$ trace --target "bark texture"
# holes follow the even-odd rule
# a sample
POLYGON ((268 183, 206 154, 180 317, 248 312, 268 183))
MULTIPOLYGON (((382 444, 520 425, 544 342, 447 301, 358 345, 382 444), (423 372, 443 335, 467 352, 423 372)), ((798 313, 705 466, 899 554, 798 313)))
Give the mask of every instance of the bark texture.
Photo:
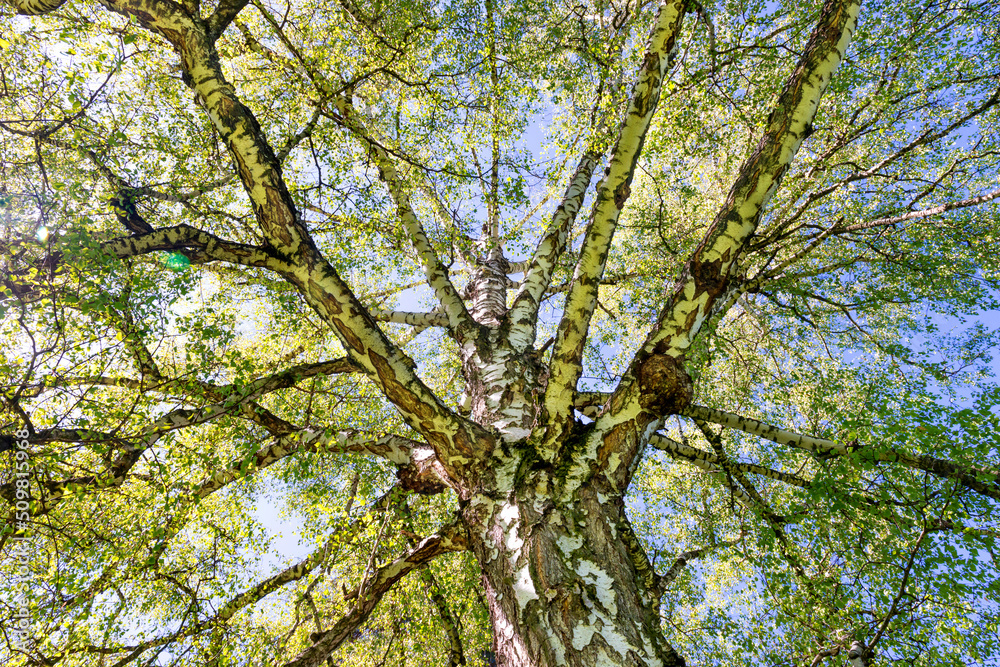
MULTIPOLYGON (((522 462, 509 492, 501 497, 478 494, 463 505, 462 515, 470 531, 471 548, 483 570, 483 582, 494 628, 494 646, 500 664, 541 666, 576 665, 591 667, 621 665, 638 667, 646 665, 681 666, 685 663, 665 641, 660 630, 655 575, 633 536, 620 498, 605 481, 595 478, 564 500, 554 503, 550 492, 557 484, 550 469, 531 469, 522 462)), ((515 452, 510 464, 520 460, 515 452)))

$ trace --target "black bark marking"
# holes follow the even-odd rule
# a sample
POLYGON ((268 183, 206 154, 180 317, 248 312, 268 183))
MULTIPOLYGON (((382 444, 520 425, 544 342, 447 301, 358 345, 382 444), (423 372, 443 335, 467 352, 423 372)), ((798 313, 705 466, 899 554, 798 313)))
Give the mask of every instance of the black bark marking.
POLYGON ((723 294, 728 282, 728 273, 724 268, 726 263, 724 258, 703 262, 700 253, 692 259, 690 266, 690 272, 695 281, 695 297, 704 292, 708 292, 711 296, 713 301, 723 294))
POLYGON ((629 182, 625 181, 618 186, 614 191, 614 201, 616 206, 621 210, 631 193, 629 182))

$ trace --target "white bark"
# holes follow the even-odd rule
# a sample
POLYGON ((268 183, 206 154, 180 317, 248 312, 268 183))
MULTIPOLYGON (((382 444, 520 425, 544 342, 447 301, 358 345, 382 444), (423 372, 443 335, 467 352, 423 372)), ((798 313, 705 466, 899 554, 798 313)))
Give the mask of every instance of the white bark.
POLYGON ((395 311, 373 310, 372 315, 376 321, 404 324, 420 328, 433 327, 445 327, 449 326, 448 316, 444 313, 430 312, 409 312, 395 311))
MULTIPOLYGON (((322 257, 301 220, 282 177, 279 163, 251 111, 242 103, 222 73, 211 35, 177 5, 159 0, 110 0, 109 8, 140 21, 143 26, 169 40, 180 53, 182 65, 212 121, 231 153, 263 234, 280 258, 276 270, 302 292, 306 300, 334 330, 344 346, 400 411, 407 423, 433 444, 443 465, 452 469, 471 463, 478 449, 491 447, 490 439, 481 429, 452 412, 416 375, 413 362, 384 335, 334 268, 322 257)), ((412 211, 401 187, 389 187, 428 271, 428 278, 443 301, 454 329, 469 316, 442 268, 412 211)), ((390 184, 401 184, 390 160, 380 164, 390 184)), ((349 105, 342 99, 340 112, 349 113, 349 105)))
MULTIPOLYGON (((645 423, 680 410, 690 398, 690 392, 673 394, 665 401, 658 399, 679 387, 686 375, 682 372, 684 355, 718 300, 724 297, 731 273, 744 246, 756 228, 764 209, 807 134, 821 98, 853 35, 859 8, 858 0, 827 0, 818 23, 795 70, 778 100, 760 144, 741 169, 740 174, 705 238, 692 255, 651 333, 633 359, 595 425, 596 431, 605 435, 639 418, 645 423)), ((638 439, 650 436, 649 428, 639 424, 631 427, 638 439)), ((635 463, 627 459, 628 470, 635 463)))
MULTIPOLYGON (((401 486, 431 492, 450 485, 458 495, 462 525, 421 541, 406 555, 377 569, 354 591, 355 609, 289 665, 317 666, 367 617, 382 594, 405 574, 439 553, 471 547, 481 568, 501 659, 508 667, 684 665, 661 636, 656 594, 697 550, 683 553, 659 584, 628 523, 622 499, 646 444, 726 480, 736 498, 751 507, 767 509, 745 475, 752 474, 807 488, 809 479, 729 459, 716 439, 712 453, 654 434, 664 414, 679 413, 738 429, 822 456, 847 456, 854 446, 794 433, 728 413, 688 405, 693 391, 682 358, 729 280, 740 254, 805 136, 820 100, 853 32, 859 5, 849 0, 827 0, 820 22, 767 127, 761 144, 748 162, 629 373, 612 395, 579 396, 576 391, 583 349, 612 240, 679 35, 685 2, 668 0, 659 9, 643 67, 593 208, 548 369, 533 348, 538 310, 599 157, 586 153, 528 267, 510 265, 498 246, 497 161, 496 134, 489 230, 466 297, 459 295, 410 203, 408 186, 387 150, 369 133, 348 99, 338 100, 339 119, 363 141, 376 162, 444 313, 368 312, 313 243, 282 180, 278 161, 253 116, 223 77, 214 49, 214 36, 241 9, 241 1, 221 2, 208 27, 171 3, 154 0, 109 0, 110 5, 170 40, 180 53, 185 71, 231 153, 266 240, 260 248, 229 243, 184 226, 111 242, 108 247, 121 258, 169 247, 192 249, 208 260, 220 260, 277 271, 297 287, 350 351, 350 370, 364 370, 426 442, 391 435, 372 441, 349 432, 283 431, 270 446, 214 472, 192 493, 203 498, 243 475, 246 467, 259 470, 298 450, 350 452, 383 457, 400 467, 401 486), (381 332, 375 320, 422 326, 447 326, 458 341, 471 419, 460 417, 419 380, 412 361, 381 332), (507 273, 528 269, 510 314, 506 312, 507 273), (573 419, 576 406, 597 420, 585 426, 573 419)), ((231 414, 283 381, 279 374, 250 383, 241 393, 198 411, 170 413, 166 422, 143 432, 130 456, 149 447, 167 430, 188 427, 231 414)), ((982 481, 971 471, 927 457, 878 452, 876 457, 955 478, 993 497, 1000 497, 996 479, 982 481)), ((284 583, 302 576, 326 557, 320 552, 278 576, 284 583)), ((59 0, 16 0, 18 7, 40 13, 59 0)), ((159 377, 154 360, 140 349, 135 352, 141 371, 159 377)), ((108 477, 116 484, 125 478, 127 459, 108 477)), ((84 443, 90 434, 80 431, 60 435, 84 443)), ((253 591, 272 590, 273 579, 253 591)))
MULTIPOLYGON (((753 419, 701 406, 691 406, 682 412, 687 416, 753 434, 780 444, 806 451, 820 458, 848 455, 862 448, 857 442, 843 444, 833 440, 802 434, 787 430, 753 419)), ((954 479, 984 495, 1000 500, 1000 474, 995 471, 981 470, 928 456, 911 454, 895 449, 877 449, 868 454, 877 462, 896 462, 910 468, 934 473, 943 477, 954 479)))
POLYGON ((660 6, 641 70, 604 177, 600 182, 571 287, 567 295, 552 355, 551 375, 545 395, 545 408, 550 418, 566 419, 571 413, 576 385, 582 371, 581 358, 590 320, 595 309, 598 289, 604 270, 618 218, 630 193, 630 185, 649 127, 657 106, 664 79, 677 45, 685 9, 684 0, 666 0, 660 6))
POLYGON ((538 243, 531 261, 525 270, 525 274, 508 316, 510 321, 509 339, 515 351, 523 352, 535 343, 538 308, 544 294, 550 284, 554 268, 566 245, 569 231, 581 207, 599 157, 587 151, 582 158, 566 189, 562 200, 553 217, 546 233, 538 243))
POLYGON ((708 235, 696 251, 683 279, 675 289, 675 297, 659 315, 656 331, 644 342, 643 352, 649 354, 656 350, 677 358, 688 349, 704 322, 718 294, 712 285, 724 286, 746 242, 756 229, 762 214, 806 136, 817 111, 821 98, 841 61, 854 33, 861 2, 855 0, 829 0, 824 6, 822 19, 814 32, 796 69, 778 101, 759 147, 744 166, 724 205, 719 212, 708 235))

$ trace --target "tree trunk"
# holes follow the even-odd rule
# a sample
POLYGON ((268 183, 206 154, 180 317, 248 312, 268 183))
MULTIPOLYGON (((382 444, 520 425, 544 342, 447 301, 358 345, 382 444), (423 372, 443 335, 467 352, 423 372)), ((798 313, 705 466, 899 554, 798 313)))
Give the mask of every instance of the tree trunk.
POLYGON ((498 324, 505 316, 505 285, 497 277, 509 267, 501 252, 494 252, 483 258, 468 287, 477 304, 471 316, 484 327, 479 338, 462 348, 467 410, 471 419, 496 434, 494 450, 470 478, 456 482, 471 549, 479 563, 494 634, 494 649, 500 667, 541 667, 684 666, 684 662, 665 641, 660 630, 656 576, 625 515, 623 499, 614 482, 604 477, 596 462, 584 453, 594 428, 577 423, 560 437, 567 455, 559 466, 539 456, 537 443, 545 438, 537 432, 548 375, 534 350, 519 353, 499 337, 498 324))
POLYGON ((663 639, 659 626, 656 578, 627 521, 621 496, 612 493, 606 481, 597 477, 560 499, 559 470, 534 465, 527 451, 513 448, 501 465, 496 492, 479 492, 463 503, 462 513, 469 530, 471 547, 483 571, 483 583, 494 629, 494 648, 499 664, 506 667, 656 665, 679 667, 685 663, 663 639))

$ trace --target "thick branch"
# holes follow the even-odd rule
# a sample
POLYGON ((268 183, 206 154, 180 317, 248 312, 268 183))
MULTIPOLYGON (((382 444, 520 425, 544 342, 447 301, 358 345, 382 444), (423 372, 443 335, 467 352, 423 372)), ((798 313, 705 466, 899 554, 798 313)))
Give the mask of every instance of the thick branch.
POLYGON ((562 200, 554 214, 547 231, 538 244, 508 315, 510 329, 508 336, 515 350, 522 352, 534 344, 538 310, 542 299, 551 282, 553 271, 566 245, 570 229, 584 200, 587 189, 600 156, 588 150, 583 156, 567 187, 562 200))
MULTIPOLYGON (((423 384, 414 372, 415 365, 381 331, 347 285, 323 257, 309 235, 283 179, 280 164, 252 112, 241 101, 224 76, 213 40, 204 22, 168 0, 109 0, 107 7, 130 18, 170 41, 180 54, 185 75, 230 151, 257 219, 269 247, 264 265, 278 272, 301 291, 308 302, 332 328, 353 359, 359 362, 403 415, 409 425, 429 438, 446 466, 463 465, 492 449, 492 439, 486 432, 454 413, 423 384)), ((135 247, 121 251, 135 255, 135 247)))
MULTIPOLYGON (((283 259, 278 271, 301 291, 308 302, 333 329, 352 357, 365 368, 387 397, 401 411, 408 424, 431 441, 445 466, 463 465, 492 448, 492 440, 486 432, 454 413, 424 385, 415 373, 414 364, 383 333, 333 267, 321 255, 304 224, 281 175, 281 167, 253 113, 242 103, 224 76, 213 43, 204 25, 165 0, 117 0, 112 7, 168 39, 180 52, 184 70, 233 157, 257 219, 273 255, 283 259)), ((451 304, 451 321, 456 321, 455 310, 460 302, 451 304)))
POLYGON ((550 420, 565 421, 570 418, 574 392, 582 370, 582 356, 590 320, 596 306, 597 294, 620 213, 630 193, 630 185, 651 121, 659 100, 663 82, 677 46, 685 9, 684 0, 668 0, 660 6, 642 66, 624 119, 604 177, 598 187, 597 194, 558 330, 550 367, 551 374, 544 402, 550 420))
POLYGON ((704 239, 690 258, 672 294, 659 316, 655 327, 633 360, 595 426, 597 432, 613 434, 602 436, 627 445, 612 451, 626 463, 619 466, 622 485, 626 484, 639 451, 637 444, 655 420, 682 410, 692 396, 690 380, 683 368, 684 356, 716 301, 725 293, 731 273, 741 252, 756 228, 764 209, 809 131, 821 98, 853 35, 859 8, 858 0, 826 0, 818 23, 797 66, 779 98, 758 148, 743 166, 735 183, 704 239))
POLYGON ((757 227, 763 211, 792 162, 799 147, 809 132, 821 98, 841 60, 854 32, 859 8, 857 0, 826 0, 820 19, 791 78, 780 96, 758 148, 744 165, 734 185, 705 238, 690 259, 672 297, 658 317, 657 328, 645 343, 639 356, 647 356, 657 351, 677 358, 687 350, 715 301, 724 291, 739 254, 757 227))
MULTIPOLYGON (((176 226, 158 229, 147 233, 113 239, 100 244, 100 251, 120 259, 134 257, 162 251, 176 251, 185 254, 195 263, 215 261, 279 270, 282 262, 269 254, 264 248, 228 241, 186 224, 176 226)), ((58 250, 48 255, 38 258, 22 269, 3 271, 3 284, 15 295, 25 298, 36 290, 48 285, 50 281, 63 273, 63 252, 58 250)))
MULTIPOLYGON (((757 420, 701 406, 691 406, 681 413, 694 419, 705 421, 753 434, 776 443, 806 451, 820 458, 845 456, 862 449, 857 444, 845 445, 832 440, 802 434, 776 427, 757 420)), ((1000 500, 1000 476, 997 472, 979 469, 924 455, 912 455, 896 450, 870 450, 869 456, 876 462, 896 462, 908 467, 957 481, 983 495, 1000 500)))
POLYGON ((434 558, 445 553, 465 550, 467 546, 466 537, 457 524, 453 524, 424 539, 406 554, 390 563, 376 569, 356 590, 356 603, 332 628, 320 634, 312 646, 284 665, 284 667, 321 667, 329 656, 358 628, 363 624, 382 598, 399 580, 412 571, 419 568, 434 558))

